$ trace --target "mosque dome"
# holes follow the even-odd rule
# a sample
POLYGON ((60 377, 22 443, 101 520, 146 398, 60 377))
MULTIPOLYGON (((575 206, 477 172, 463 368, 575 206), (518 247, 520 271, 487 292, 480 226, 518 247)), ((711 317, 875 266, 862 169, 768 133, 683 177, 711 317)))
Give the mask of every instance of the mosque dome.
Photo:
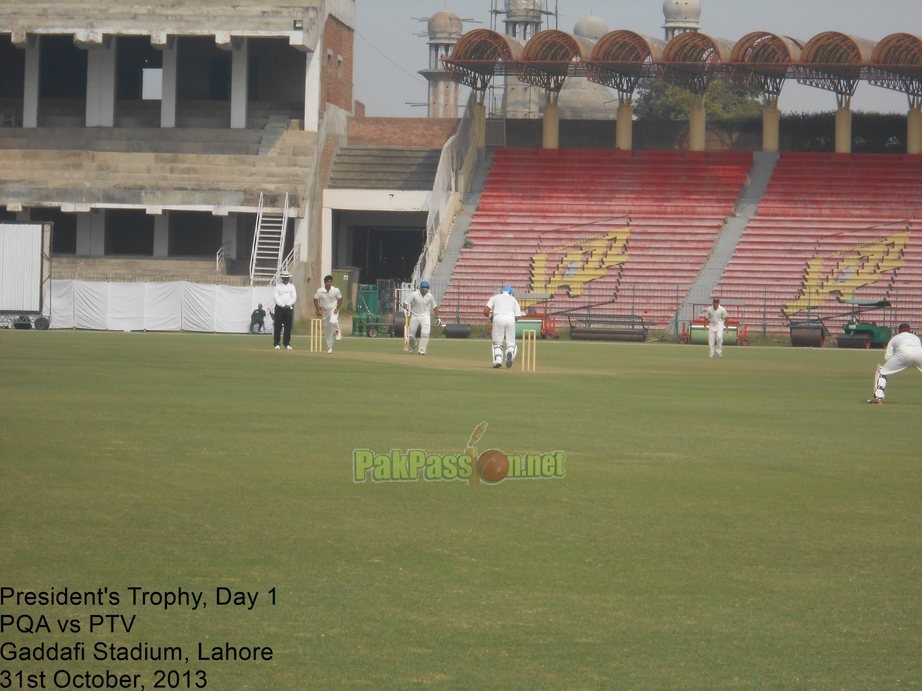
POLYGON ((573 35, 593 40, 597 40, 609 32, 608 24, 602 18, 592 15, 579 19, 575 25, 573 31, 573 35))
POLYGON ((457 40, 461 35, 463 30, 462 21, 455 13, 443 10, 435 13, 428 21, 428 33, 431 39, 450 39, 457 40))
POLYGON ((616 118, 618 105, 617 98, 609 89, 602 85, 590 82, 586 79, 566 79, 558 97, 559 118, 567 120, 612 120, 616 118))
POLYGON ((699 25, 702 8, 699 0, 665 0, 663 7, 663 11, 666 23, 666 26, 681 28, 699 28, 700 24, 699 25))

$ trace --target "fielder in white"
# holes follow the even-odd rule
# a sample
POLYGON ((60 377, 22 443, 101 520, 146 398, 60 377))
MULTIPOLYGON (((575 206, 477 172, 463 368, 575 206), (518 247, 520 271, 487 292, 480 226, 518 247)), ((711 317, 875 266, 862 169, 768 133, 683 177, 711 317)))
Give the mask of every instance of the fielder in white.
POLYGON ((418 290, 413 292, 404 304, 404 309, 409 313, 409 353, 413 353, 417 346, 416 331, 420 329, 420 337, 418 343, 418 353, 425 356, 431 330, 430 312, 436 316, 436 326, 440 326, 441 322, 438 312, 438 306, 433 295, 429 292, 430 288, 428 281, 421 281, 418 290))
POLYGON ((327 274, 324 278, 324 286, 316 291, 313 298, 316 313, 323 321, 324 334, 328 348, 326 353, 331 354, 334 340, 342 339, 338 321, 339 312, 343 299, 341 291, 333 285, 333 277, 327 274))
POLYGON ((710 352, 709 357, 714 357, 716 351, 717 357, 722 357, 723 334, 725 327, 725 321, 728 316, 726 309, 721 306, 719 298, 714 297, 712 306, 708 307, 705 313, 705 318, 709 321, 708 330, 708 340, 710 352))
POLYGON ((513 290, 511 286, 504 286, 501 292, 491 297, 484 309, 484 315, 491 319, 492 325, 493 357, 493 368, 501 368, 503 360, 503 341, 506 345, 505 354, 505 363, 507 368, 511 367, 517 352, 517 347, 515 342, 516 330, 516 321, 523 315, 518 302, 513 295, 513 290))
POLYGON ((885 354, 886 363, 882 366, 878 365, 874 385, 874 397, 867 401, 871 404, 882 404, 889 377, 908 368, 913 366, 922 371, 922 342, 919 337, 912 333, 909 323, 901 323, 898 327, 898 334, 889 341, 885 354))

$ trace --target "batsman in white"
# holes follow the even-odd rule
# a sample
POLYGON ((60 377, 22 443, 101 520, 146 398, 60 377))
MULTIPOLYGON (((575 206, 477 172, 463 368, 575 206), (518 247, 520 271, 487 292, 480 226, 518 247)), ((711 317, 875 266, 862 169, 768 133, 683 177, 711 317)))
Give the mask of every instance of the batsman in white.
POLYGON ((505 354, 505 363, 507 368, 511 367, 517 352, 517 347, 515 342, 516 330, 516 322, 522 315, 520 305, 513 295, 513 290, 511 286, 504 286, 501 292, 491 297, 484 309, 484 315, 492 321, 493 361, 493 368, 501 368, 503 360, 503 346, 504 340, 506 345, 505 354))
POLYGON ((869 404, 882 404, 889 377, 908 368, 914 366, 922 372, 922 342, 919 337, 912 333, 909 323, 901 323, 898 327, 898 333, 889 341, 885 354, 886 363, 882 366, 878 365, 875 377, 874 390, 874 397, 868 400, 869 404))
POLYGON ((722 357, 723 336, 725 325, 725 321, 728 316, 726 309, 720 305, 720 299, 715 297, 712 306, 707 308, 704 316, 709 321, 708 328, 708 340, 710 352, 709 357, 713 358, 716 351, 717 357, 722 357))
POLYGON ((436 326, 440 326, 441 322, 438 312, 438 306, 430 290, 430 285, 428 281, 422 281, 417 290, 413 292, 404 304, 404 309, 409 313, 409 347, 408 352, 412 354, 417 347, 416 331, 420 330, 420 337, 418 343, 418 351, 420 355, 425 355, 431 331, 431 325, 430 312, 436 316, 436 326))

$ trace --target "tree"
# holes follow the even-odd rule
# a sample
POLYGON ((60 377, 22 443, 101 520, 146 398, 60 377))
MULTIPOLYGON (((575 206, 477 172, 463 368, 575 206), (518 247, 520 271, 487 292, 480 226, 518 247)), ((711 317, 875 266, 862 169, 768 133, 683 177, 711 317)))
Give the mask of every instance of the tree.
MULTIPOLYGON (((710 83, 705 100, 705 107, 708 130, 716 136, 725 148, 732 148, 738 136, 750 124, 761 117, 762 106, 758 89, 729 83, 718 78, 710 83)), ((638 86, 634 114, 638 120, 687 122, 689 118, 690 94, 684 89, 652 78, 638 86)))
MULTIPOLYGON (((689 114, 689 92, 683 89, 656 79, 650 79, 643 82, 638 86, 634 109, 635 117, 639 120, 658 120, 687 121, 689 114)), ((758 89, 731 84, 719 79, 711 82, 706 95, 705 108, 709 122, 734 121, 747 120, 761 115, 760 93, 758 89)))

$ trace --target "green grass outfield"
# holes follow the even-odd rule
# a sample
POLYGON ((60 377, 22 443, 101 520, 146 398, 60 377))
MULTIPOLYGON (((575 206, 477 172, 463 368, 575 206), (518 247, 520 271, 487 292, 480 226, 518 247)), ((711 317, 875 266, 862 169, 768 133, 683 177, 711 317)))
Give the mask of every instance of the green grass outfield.
POLYGON ((116 591, 118 605, 2 605, 0 642, 19 659, 0 661, 14 689, 44 671, 47 689, 75 674, 139 674, 137 687, 196 688, 196 670, 205 670, 208 689, 525 689, 820 689, 922 689, 922 375, 909 370, 891 379, 885 406, 866 406, 880 352, 728 346, 722 359, 709 359, 704 346, 539 341, 536 374, 491 369, 487 340, 433 340, 426 358, 403 354, 398 339, 345 338, 332 355, 308 353, 307 338, 295 337, 293 352, 273 351, 268 336, 0 331, 0 586, 16 591, 116 591), (476 447, 514 453, 566 453, 565 478, 470 486, 463 482, 355 483, 353 449, 460 454, 480 421, 489 423, 476 447), (172 662, 93 660, 96 643, 115 647, 182 648, 182 658, 172 662), (131 587, 147 591, 202 591, 205 608, 132 604, 131 587), (272 661, 198 660, 199 642, 207 654, 216 646, 270 646, 272 661), (87 648, 86 661, 22 661, 23 651, 79 643, 87 648), (218 588, 259 593, 255 606, 218 605, 218 588), (19 632, 19 615, 46 620, 49 631, 19 632))

